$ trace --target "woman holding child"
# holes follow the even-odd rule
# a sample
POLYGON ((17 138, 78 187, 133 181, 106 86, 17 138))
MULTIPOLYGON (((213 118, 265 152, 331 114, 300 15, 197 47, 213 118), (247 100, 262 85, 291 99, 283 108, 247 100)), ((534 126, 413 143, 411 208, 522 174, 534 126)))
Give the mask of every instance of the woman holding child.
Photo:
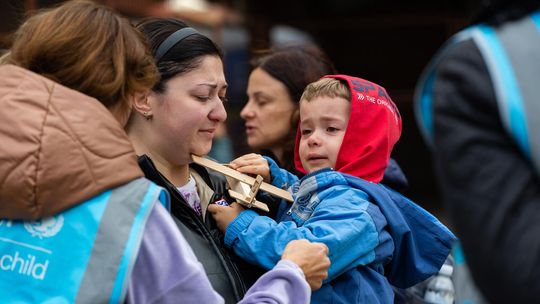
MULTIPOLYGON (((236 303, 243 295, 248 287, 263 273, 263 269, 246 263, 223 246, 221 234, 207 210, 208 205, 223 199, 231 201, 228 195, 226 181, 224 176, 191 162, 191 154, 202 156, 209 153, 217 127, 228 117, 224 107, 227 85, 224 74, 221 50, 211 40, 177 19, 146 19, 136 26, 146 37, 161 77, 147 97, 133 102, 133 111, 127 126, 128 134, 139 157, 139 164, 147 178, 168 190, 171 200, 171 210, 175 223, 190 244, 199 260, 203 265, 212 285, 225 299, 227 303, 236 303)), ((318 288, 322 279, 317 273, 312 277, 308 270, 306 275, 313 288, 318 288)))

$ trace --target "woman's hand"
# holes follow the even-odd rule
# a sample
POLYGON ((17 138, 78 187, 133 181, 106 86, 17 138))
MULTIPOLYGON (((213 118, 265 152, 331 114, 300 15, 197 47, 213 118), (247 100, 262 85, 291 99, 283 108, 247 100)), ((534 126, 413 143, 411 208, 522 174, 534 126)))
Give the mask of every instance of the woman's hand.
POLYGON ((229 166, 234 169, 242 173, 254 175, 261 175, 264 181, 269 183, 271 182, 271 178, 269 166, 267 160, 263 156, 254 153, 250 153, 237 158, 230 162, 229 166))
POLYGON ((309 242, 308 240, 303 239, 301 240, 295 240, 288 243, 282 254, 282 259, 290 260, 299 266, 304 273, 306 279, 313 292, 322 286, 322 282, 328 275, 328 270, 331 264, 328 255, 329 251, 327 246, 322 243, 309 242))
POLYGON ((213 204, 208 205, 207 211, 211 213, 217 224, 218 229, 219 229, 224 233, 227 227, 244 209, 239 203, 233 203, 229 206, 224 206, 213 204))

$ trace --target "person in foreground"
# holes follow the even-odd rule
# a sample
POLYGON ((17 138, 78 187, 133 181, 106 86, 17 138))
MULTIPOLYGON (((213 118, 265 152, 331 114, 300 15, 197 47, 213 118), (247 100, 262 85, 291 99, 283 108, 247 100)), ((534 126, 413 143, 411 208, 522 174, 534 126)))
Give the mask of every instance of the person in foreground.
POLYGON ((382 87, 363 79, 342 75, 331 75, 307 86, 300 100, 300 120, 295 149, 295 161, 298 170, 308 174, 301 179, 280 168, 270 159, 252 153, 232 161, 232 167, 241 172, 261 175, 266 181, 292 192, 294 203, 278 216, 278 221, 258 215, 251 210, 244 210, 238 205, 209 207, 220 228, 225 231, 225 243, 239 255, 251 262, 269 269, 275 265, 286 243, 292 240, 302 238, 327 244, 332 265, 322 288, 312 294, 312 303, 393 303, 394 295, 392 285, 401 288, 412 286, 437 272, 445 260, 455 239, 452 233, 434 217, 398 193, 380 184, 393 146, 401 134, 401 119, 397 108, 382 87))
MULTIPOLYGON (((470 0, 470 5, 478 10, 470 25, 449 39, 433 58, 418 82, 416 93, 417 121, 432 153, 443 200, 451 222, 460 240, 461 247, 456 247, 459 265, 466 266, 482 294, 489 303, 540 303, 540 237, 540 138, 539 134, 540 114, 540 0, 470 0)), ((464 293, 464 304, 468 299, 469 284, 459 284, 459 278, 456 282, 456 302, 460 293, 464 293)))
MULTIPOLYGON (((223 298, 213 290, 201 266, 166 209, 168 198, 164 190, 144 178, 138 166, 136 155, 122 127, 126 124, 134 99, 143 99, 158 78, 157 70, 140 34, 125 20, 104 7, 88 1, 70 1, 57 8, 39 13, 25 22, 16 33, 13 46, 0 65, 0 143, 0 175, 0 298, 7 303, 65 302, 96 303, 118 302, 137 303, 169 303, 181 301, 185 303, 224 303, 223 298)), ((288 245, 278 266, 260 278, 244 297, 243 303, 277 302, 308 303, 310 290, 304 274, 314 289, 320 285, 329 263, 325 257, 327 250, 324 245, 311 243, 304 240, 288 245)))

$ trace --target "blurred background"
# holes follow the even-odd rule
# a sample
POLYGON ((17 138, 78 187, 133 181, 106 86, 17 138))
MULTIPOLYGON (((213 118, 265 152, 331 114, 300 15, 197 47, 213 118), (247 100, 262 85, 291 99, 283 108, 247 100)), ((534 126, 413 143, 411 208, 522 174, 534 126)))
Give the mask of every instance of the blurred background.
MULTIPOLYGON (((259 51, 285 44, 316 44, 327 53, 339 72, 365 78, 384 86, 398 107, 403 117, 403 134, 392 155, 402 167, 409 181, 410 186, 406 194, 427 209, 445 220, 429 153, 421 138, 414 119, 413 98, 415 85, 425 65, 446 39, 466 25, 470 17, 468 0, 417 0, 409 1, 373 0, 258 0, 254 1, 244 0, 205 1, 201 0, 99 0, 98 2, 108 5, 129 18, 136 19, 147 16, 177 16, 206 34, 219 44, 225 51, 225 67, 229 88, 229 100, 226 105, 229 115, 226 125, 231 143, 233 157, 249 151, 245 141, 243 122, 238 115, 246 100, 245 90, 250 69, 249 60, 259 51)), ((24 0, 2 0, 0 4, 0 49, 9 48, 11 34, 25 18, 38 10, 64 1, 24 0)))

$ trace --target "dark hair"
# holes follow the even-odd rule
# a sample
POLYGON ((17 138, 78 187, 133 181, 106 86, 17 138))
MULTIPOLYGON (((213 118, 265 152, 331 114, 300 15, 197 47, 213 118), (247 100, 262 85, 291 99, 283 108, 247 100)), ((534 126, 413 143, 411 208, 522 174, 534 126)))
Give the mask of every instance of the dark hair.
POLYGON ((95 98, 109 108, 121 102, 127 103, 127 97, 133 94, 147 91, 154 85, 158 78, 156 67, 141 34, 125 19, 115 14, 111 9, 90 1, 69 1, 55 8, 43 11, 28 19, 16 32, 13 45, 5 60, 44 76, 63 85, 95 98))
MULTIPOLYGON (((197 33, 187 37, 169 49, 156 63, 160 75, 160 79, 153 88, 154 92, 162 93, 165 89, 165 82, 178 75, 184 74, 197 68, 201 62, 201 57, 208 55, 217 56, 222 59, 223 55, 221 50, 211 39, 201 34, 197 33)), ((151 51, 155 58, 157 50, 164 40, 176 31, 189 26, 181 20, 174 18, 147 18, 138 23, 136 26, 146 37, 151 51)))
POLYGON ((285 85, 290 96, 294 102, 298 103, 305 87, 310 83, 316 81, 325 75, 336 73, 334 66, 323 51, 314 46, 304 46, 286 46, 273 50, 269 53, 257 58, 252 61, 254 68, 260 68, 285 85))
POLYGON ((322 50, 315 46, 311 45, 288 45, 266 52, 252 61, 253 68, 260 68, 277 80, 284 84, 291 99, 295 103, 296 107, 290 118, 292 127, 284 141, 283 159, 286 163, 279 163, 282 167, 292 172, 295 172, 294 157, 294 148, 296 133, 296 128, 299 118, 299 112, 298 107, 300 99, 304 90, 307 85, 318 80, 325 75, 337 74, 333 64, 322 50))
POLYGON ((520 19, 521 18, 540 8, 540 0, 471 0, 471 8, 473 12, 472 24, 485 23, 496 26, 508 21, 520 19))

